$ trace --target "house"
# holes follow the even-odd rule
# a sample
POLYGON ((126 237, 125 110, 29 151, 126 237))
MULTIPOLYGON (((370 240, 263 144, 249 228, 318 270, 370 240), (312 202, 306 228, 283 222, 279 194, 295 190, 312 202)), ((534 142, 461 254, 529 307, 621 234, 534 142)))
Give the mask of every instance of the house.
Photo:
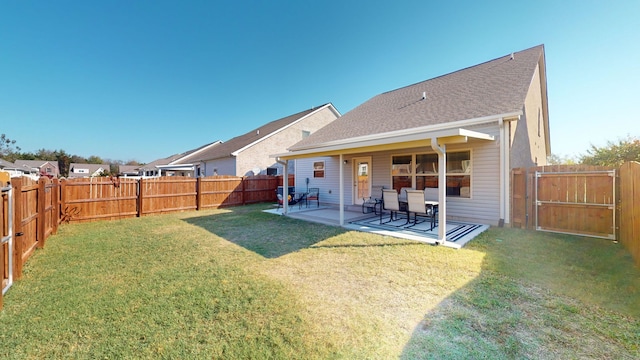
MULTIPOLYGON (((289 151, 272 155, 280 162, 296 161, 296 188, 320 187, 322 202, 340 206, 340 224, 344 223, 344 208, 358 205, 371 195, 379 197, 379 193, 372 194, 372 189, 383 187, 399 190, 403 187, 436 189, 440 224, 456 219, 492 225, 508 224, 510 217, 510 169, 545 164, 550 152, 549 123, 544 45, 540 45, 441 76, 377 95, 291 147, 289 151)), ((439 243, 446 241, 445 226, 439 226, 439 243)))
POLYGON ((97 177, 102 176, 110 172, 110 164, 90 164, 74 163, 70 163, 68 178, 80 178, 97 177))
POLYGON ((26 169, 20 169, 22 168, 16 166, 15 164, 5 160, 1 159, 0 160, 0 171, 2 171, 8 173, 10 177, 21 177, 21 176, 30 174, 31 172, 26 169))
POLYGON ((219 140, 179 154, 175 154, 165 158, 155 160, 138 168, 138 175, 143 177, 166 176, 185 176, 189 177, 200 176, 199 171, 194 164, 188 162, 189 156, 197 154, 221 143, 219 140))
POLYGON ((118 175, 121 176, 128 177, 135 176, 139 176, 139 171, 140 165, 119 165, 118 168, 118 175))
POLYGON ((340 117, 340 113, 336 110, 332 104, 328 103, 319 107, 315 107, 268 123, 244 134, 197 152, 193 152, 171 162, 175 166, 194 166, 196 176, 228 175, 245 176, 263 174, 273 175, 282 174, 282 164, 275 163, 269 154, 286 151, 286 148, 301 140, 340 117))
POLYGON ((33 160, 15 160, 15 166, 31 173, 36 173, 42 176, 46 176, 50 178, 57 178, 60 174, 57 161, 33 160))

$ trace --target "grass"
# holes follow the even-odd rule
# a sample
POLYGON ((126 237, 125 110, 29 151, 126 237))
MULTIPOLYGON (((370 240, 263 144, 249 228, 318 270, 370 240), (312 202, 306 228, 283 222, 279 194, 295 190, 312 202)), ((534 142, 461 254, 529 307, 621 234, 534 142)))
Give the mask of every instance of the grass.
POLYGON ((254 206, 63 226, 27 263, 23 277, 8 291, 0 318, 0 357, 4 359, 55 358, 168 358, 283 359, 481 358, 636 358, 640 356, 640 273, 621 246, 604 240, 500 228, 492 228, 459 251, 311 223, 260 212, 266 205, 254 206))

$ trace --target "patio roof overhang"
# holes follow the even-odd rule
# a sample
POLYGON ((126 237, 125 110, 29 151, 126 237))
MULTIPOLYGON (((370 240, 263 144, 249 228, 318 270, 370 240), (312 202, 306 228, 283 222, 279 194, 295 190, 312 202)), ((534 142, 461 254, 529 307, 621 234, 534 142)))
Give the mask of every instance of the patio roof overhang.
POLYGON ((194 165, 192 164, 180 164, 178 165, 157 165, 156 167, 161 170, 168 171, 187 171, 194 170, 194 165))
POLYGON ((431 147, 432 139, 437 139, 437 143, 441 145, 460 143, 466 143, 470 139, 474 139, 487 140, 491 141, 495 140, 494 136, 485 133, 469 130, 462 128, 453 128, 449 129, 434 131, 422 131, 415 129, 389 133, 372 135, 330 142, 307 148, 301 148, 285 153, 270 155, 280 160, 291 160, 299 158, 322 156, 347 155, 347 154, 367 152, 403 149, 414 147, 428 146, 431 147))

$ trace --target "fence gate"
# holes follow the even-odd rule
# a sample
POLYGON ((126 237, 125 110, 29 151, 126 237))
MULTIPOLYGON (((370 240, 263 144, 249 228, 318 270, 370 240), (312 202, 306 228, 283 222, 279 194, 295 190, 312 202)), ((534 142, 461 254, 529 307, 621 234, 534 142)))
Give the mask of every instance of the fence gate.
MULTIPOLYGON (((0 272, 2 283, 2 295, 4 295, 13 283, 13 252, 14 244, 13 221, 13 188, 9 185, 1 188, 0 228, 0 234, 1 238, 0 245, 0 262, 2 265, 0 272)), ((2 186, 2 182, 0 180, 0 186, 2 186)))
POLYGON ((537 230, 603 238, 615 240, 616 209, 615 178, 616 180, 615 170, 606 171, 550 172, 535 172, 535 218, 537 230))

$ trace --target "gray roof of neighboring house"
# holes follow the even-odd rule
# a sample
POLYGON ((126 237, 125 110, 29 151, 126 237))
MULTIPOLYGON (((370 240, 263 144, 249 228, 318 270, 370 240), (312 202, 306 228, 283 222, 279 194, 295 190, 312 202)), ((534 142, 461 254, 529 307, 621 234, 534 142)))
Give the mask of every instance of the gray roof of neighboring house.
POLYGON ((25 165, 30 168, 39 168, 45 164, 45 163, 49 163, 50 164, 57 169, 58 165, 57 161, 35 160, 16 160, 15 163, 17 167, 23 167, 23 165, 25 165))
POLYGON ((137 173, 139 168, 141 168, 141 166, 139 165, 119 165, 118 168, 118 172, 121 174, 128 173, 126 174, 133 173, 137 173))
POLYGON ((1 159, 0 160, 0 168, 8 168, 6 167, 13 168, 17 166, 15 164, 5 160, 1 159))
POLYGON ((173 163, 194 153, 200 150, 210 146, 215 145, 221 141, 216 141, 199 147, 179 154, 175 154, 165 158, 155 160, 147 164, 138 167, 139 169, 148 170, 152 169, 156 169, 156 166, 168 165, 173 163))
POLYGON ((377 95, 288 149, 292 151, 310 148, 329 142, 451 122, 517 112, 523 109, 524 101, 538 63, 544 65, 544 46, 540 45, 513 54, 513 60, 510 54, 487 62, 391 91, 377 95))
POLYGON ((221 143, 206 150, 188 159, 191 161, 202 161, 222 158, 231 157, 233 153, 243 148, 248 145, 260 140, 314 112, 323 107, 330 105, 329 103, 320 106, 311 108, 289 116, 276 120, 270 122, 258 128, 239 136, 233 138, 228 141, 221 143))

